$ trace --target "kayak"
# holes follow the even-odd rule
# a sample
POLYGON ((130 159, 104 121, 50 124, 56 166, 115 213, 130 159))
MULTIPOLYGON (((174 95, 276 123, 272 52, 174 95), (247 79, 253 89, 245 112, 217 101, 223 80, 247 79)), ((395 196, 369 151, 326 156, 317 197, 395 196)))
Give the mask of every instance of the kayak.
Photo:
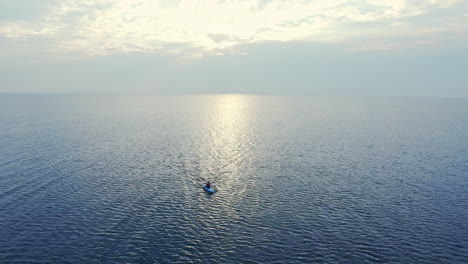
POLYGON ((203 186, 203 188, 207 193, 212 194, 215 192, 214 190, 205 186, 203 186))

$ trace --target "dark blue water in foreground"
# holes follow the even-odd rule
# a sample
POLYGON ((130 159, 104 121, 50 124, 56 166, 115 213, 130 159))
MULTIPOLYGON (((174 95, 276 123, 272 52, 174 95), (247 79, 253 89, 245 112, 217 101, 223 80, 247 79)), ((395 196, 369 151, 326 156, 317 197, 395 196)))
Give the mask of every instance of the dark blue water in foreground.
POLYGON ((468 263, 468 99, 389 99, 313 98, 229 95, 138 97, 133 96, 0 95, 0 263, 42 262, 47 263, 378 263, 468 263), (210 196, 200 186, 206 179, 214 182, 217 193, 210 196))

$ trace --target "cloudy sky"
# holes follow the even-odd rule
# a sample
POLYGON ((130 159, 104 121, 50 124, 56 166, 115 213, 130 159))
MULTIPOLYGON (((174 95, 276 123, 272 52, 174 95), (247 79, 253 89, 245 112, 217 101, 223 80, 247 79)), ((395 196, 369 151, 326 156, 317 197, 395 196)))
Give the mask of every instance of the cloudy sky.
POLYGON ((468 97, 468 0, 305 0, 301 1, 279 0, 96 0, 0 0, 0 92, 19 93, 250 93, 332 95, 468 97))

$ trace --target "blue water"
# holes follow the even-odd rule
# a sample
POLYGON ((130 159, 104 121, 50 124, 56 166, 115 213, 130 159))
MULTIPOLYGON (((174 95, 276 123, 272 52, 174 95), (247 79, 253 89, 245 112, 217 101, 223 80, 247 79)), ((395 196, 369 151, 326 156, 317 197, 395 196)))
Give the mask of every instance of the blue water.
POLYGON ((372 263, 468 263, 468 99, 333 98, 235 95, 145 96, 0 95, 0 263, 372 263), (214 183, 215 195, 206 194, 201 186, 207 180, 214 183))

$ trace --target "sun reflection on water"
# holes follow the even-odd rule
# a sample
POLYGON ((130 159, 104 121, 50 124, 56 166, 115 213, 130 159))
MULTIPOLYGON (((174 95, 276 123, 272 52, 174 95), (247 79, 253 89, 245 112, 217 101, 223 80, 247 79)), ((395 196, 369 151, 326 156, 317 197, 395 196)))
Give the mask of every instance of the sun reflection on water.
POLYGON ((248 152, 247 151, 251 143, 249 124, 249 111, 251 101, 248 95, 244 95, 231 94, 227 95, 218 95, 215 97, 214 110, 210 119, 209 135, 206 142, 209 147, 209 162, 211 167, 217 175, 226 175, 234 174, 238 171, 248 152))
MULTIPOLYGON (((203 125, 204 136, 200 151, 201 178, 214 182, 214 187, 217 192, 214 196, 205 195, 200 196, 203 209, 210 208, 211 214, 220 215, 234 222, 242 222, 248 212, 244 212, 244 204, 249 195, 248 188, 253 188, 256 183, 251 171, 253 159, 254 133, 252 129, 252 123, 254 119, 255 96, 234 94, 216 95, 208 100, 213 104, 207 106, 207 118, 203 125)), ((231 233, 230 227, 213 219, 203 218, 199 220, 204 224, 219 232, 231 233)))
POLYGON ((230 196, 245 191, 245 181, 244 177, 247 177, 246 168, 250 168, 249 163, 252 159, 252 153, 254 134, 252 130, 253 115, 252 111, 255 106, 255 96, 236 94, 210 95, 205 110, 206 119, 205 117, 203 124, 199 124, 200 130, 200 138, 198 154, 199 158, 199 170, 200 180, 214 182, 215 189, 219 192, 228 192, 230 196))

